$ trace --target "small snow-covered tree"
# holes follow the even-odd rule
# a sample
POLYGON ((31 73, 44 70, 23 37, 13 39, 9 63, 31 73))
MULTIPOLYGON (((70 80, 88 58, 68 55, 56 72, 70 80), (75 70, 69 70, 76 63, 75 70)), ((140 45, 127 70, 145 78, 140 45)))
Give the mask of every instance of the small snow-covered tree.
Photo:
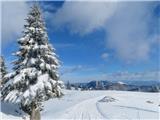
POLYGON ((3 83, 3 79, 4 77, 7 73, 5 62, 3 56, 0 56, 0 87, 3 83))
POLYGON ((59 74, 58 76, 57 70, 59 67, 59 62, 55 53, 55 50, 49 42, 48 36, 46 30, 44 22, 43 22, 39 6, 36 3, 31 9, 26 20, 27 24, 25 25, 24 26, 23 37, 22 37, 17 41, 20 46, 19 50, 15 53, 13 54, 17 56, 17 60, 13 61, 14 65, 13 70, 15 71, 11 73, 7 75, 6 74, 6 79, 9 79, 8 80, 2 90, 2 92, 3 100, 11 102, 16 102, 20 103, 23 110, 32 116, 33 109, 35 108, 39 108, 41 106, 38 104, 45 100, 47 100, 53 97, 59 97, 62 95, 61 88, 63 84, 59 79, 59 74))
POLYGON ((71 85, 69 81, 68 81, 66 85, 66 89, 71 90, 71 85))

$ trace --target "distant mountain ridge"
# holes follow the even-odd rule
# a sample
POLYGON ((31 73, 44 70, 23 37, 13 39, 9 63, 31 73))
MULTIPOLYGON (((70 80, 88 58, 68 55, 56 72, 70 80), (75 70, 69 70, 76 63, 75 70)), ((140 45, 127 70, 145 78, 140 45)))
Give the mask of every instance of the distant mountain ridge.
POLYGON ((70 86, 78 89, 79 87, 82 90, 116 90, 131 91, 135 91, 152 92, 159 92, 160 90, 160 82, 158 81, 155 82, 155 81, 127 81, 124 82, 120 81, 111 81, 103 80, 101 81, 91 81, 87 83, 74 83, 70 84, 70 86))

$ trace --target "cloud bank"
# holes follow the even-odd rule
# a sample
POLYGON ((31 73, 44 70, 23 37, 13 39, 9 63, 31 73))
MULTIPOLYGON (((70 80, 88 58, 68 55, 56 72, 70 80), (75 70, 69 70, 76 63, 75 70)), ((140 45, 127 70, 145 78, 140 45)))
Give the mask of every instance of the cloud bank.
POLYGON ((154 17, 153 14, 154 4, 150 3, 150 4, 143 2, 139 2, 137 3, 121 3, 117 9, 117 10, 112 18, 111 18, 106 27, 106 33, 108 34, 106 43, 108 47, 112 48, 117 54, 119 58, 121 58, 127 62, 137 61, 141 61, 149 59, 150 52, 153 47, 153 45, 152 41, 158 39, 159 38, 154 38, 155 34, 159 34, 157 32, 151 35, 151 31, 155 26, 152 25, 152 22, 157 22, 157 26, 158 24, 158 23, 154 17))
POLYGON ((148 60, 150 56, 151 50, 155 44, 153 41, 157 41, 159 37, 155 37, 158 33, 156 30, 158 29, 158 21, 153 14, 154 9, 159 5, 153 2, 65 2, 63 6, 52 16, 52 24, 54 28, 64 28, 68 29, 72 33, 81 35, 85 35, 91 33, 97 30, 104 30, 106 34, 106 47, 112 49, 116 53, 117 57, 124 61, 128 63, 135 61, 141 61, 148 60), (152 24, 156 22, 157 24, 152 24))
POLYGON ((148 71, 146 72, 135 72, 131 73, 127 72, 119 72, 107 74, 104 74, 103 77, 104 78, 108 80, 120 80, 118 81, 125 80, 132 80, 130 81, 135 80, 141 80, 139 81, 144 80, 159 80, 160 71, 148 71))
POLYGON ((139 72, 128 72, 123 71, 119 72, 112 73, 102 74, 98 74, 83 76, 77 76, 76 74, 71 76, 66 74, 67 75, 61 76, 61 78, 63 81, 78 82, 87 82, 95 80, 99 81, 100 80, 116 81, 159 81, 160 73, 160 71, 155 71, 139 72))
POLYGON ((53 21, 52 22, 53 26, 58 27, 58 28, 61 27, 65 26, 67 28, 73 33, 77 33, 81 35, 83 35, 87 34, 104 27, 104 23, 105 24, 107 19, 108 19, 113 15, 114 11, 116 8, 116 4, 101 2, 65 2, 62 7, 57 11, 53 17, 53 21))

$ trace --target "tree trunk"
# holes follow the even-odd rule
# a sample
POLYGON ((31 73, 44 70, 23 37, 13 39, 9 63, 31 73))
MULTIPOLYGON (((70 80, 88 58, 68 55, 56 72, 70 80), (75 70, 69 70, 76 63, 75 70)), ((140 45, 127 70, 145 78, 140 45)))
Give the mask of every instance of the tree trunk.
POLYGON ((34 103, 32 106, 31 116, 30 114, 30 120, 40 120, 40 110, 38 106, 34 106, 36 105, 34 103))

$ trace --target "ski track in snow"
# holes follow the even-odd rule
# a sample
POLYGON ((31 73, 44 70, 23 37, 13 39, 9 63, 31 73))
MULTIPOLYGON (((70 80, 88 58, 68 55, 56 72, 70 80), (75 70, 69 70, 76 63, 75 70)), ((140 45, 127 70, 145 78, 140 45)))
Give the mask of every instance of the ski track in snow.
POLYGON ((108 119, 108 117, 104 114, 102 113, 98 105, 98 102, 96 102, 96 107, 100 114, 106 119, 108 119))
POLYGON ((102 96, 90 99, 85 100, 79 103, 72 107, 71 107, 65 111, 64 115, 62 115, 60 119, 63 118, 75 120, 76 119, 82 119, 80 120, 86 119, 90 120, 92 119, 96 120, 103 119, 103 120, 107 118, 100 110, 97 105, 97 101, 101 98, 105 96, 104 95, 102 96))

